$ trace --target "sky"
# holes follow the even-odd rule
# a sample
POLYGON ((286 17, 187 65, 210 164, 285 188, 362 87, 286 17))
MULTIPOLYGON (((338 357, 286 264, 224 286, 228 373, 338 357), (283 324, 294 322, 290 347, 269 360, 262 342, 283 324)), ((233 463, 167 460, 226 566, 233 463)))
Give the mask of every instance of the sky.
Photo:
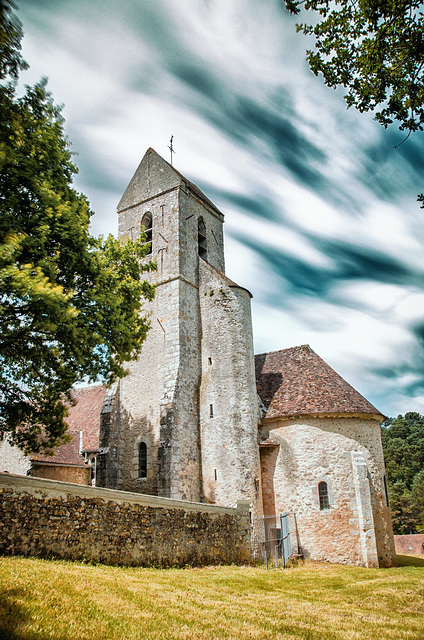
POLYGON ((80 171, 74 185, 87 196, 93 209, 92 232, 96 235, 117 232, 116 206, 148 146, 170 161, 168 144, 173 134, 175 168, 198 185, 225 215, 226 275, 251 291, 255 353, 308 344, 385 415, 392 416, 410 411, 424 412, 424 213, 415 199, 424 189, 424 133, 415 134, 395 150, 405 136, 395 128, 384 130, 371 116, 346 109, 342 89, 330 90, 308 68, 304 52, 314 44, 295 30, 296 20, 275 0, 17 0, 24 30, 23 55, 31 67, 22 74, 22 83, 33 84, 45 75, 56 103, 64 105, 65 126, 80 171))

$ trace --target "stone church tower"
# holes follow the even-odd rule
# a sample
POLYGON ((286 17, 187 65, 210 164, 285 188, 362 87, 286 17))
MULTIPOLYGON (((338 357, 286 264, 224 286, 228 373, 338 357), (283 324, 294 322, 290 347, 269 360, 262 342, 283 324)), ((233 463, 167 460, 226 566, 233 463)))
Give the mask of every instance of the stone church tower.
POLYGON ((226 506, 235 506, 238 499, 248 499, 256 512, 261 512, 259 456, 257 442, 259 413, 256 389, 249 292, 228 279, 224 274, 223 215, 208 198, 153 150, 148 149, 118 205, 119 236, 136 239, 144 227, 152 251, 144 260, 156 260, 158 270, 146 276, 157 285, 155 299, 144 307, 150 317, 151 327, 138 360, 130 363, 128 376, 109 392, 102 408, 97 485, 185 500, 213 502, 226 506))

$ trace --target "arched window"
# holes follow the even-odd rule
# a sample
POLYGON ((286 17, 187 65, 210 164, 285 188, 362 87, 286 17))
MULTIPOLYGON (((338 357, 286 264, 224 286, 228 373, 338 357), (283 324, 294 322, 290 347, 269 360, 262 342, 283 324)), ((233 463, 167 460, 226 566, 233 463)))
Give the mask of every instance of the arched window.
POLYGON ((318 485, 318 490, 319 500, 320 510, 327 510, 330 508, 329 504, 328 491, 328 487, 326 482, 325 481, 321 481, 318 485))
POLYGON ((198 218, 198 252, 199 256, 206 260, 207 260, 207 246, 206 227, 202 217, 198 218))
POLYGON ((141 223, 141 231, 145 232, 146 238, 146 244, 150 245, 148 249, 148 254, 152 254, 152 216, 151 212, 144 213, 141 223))
POLYGON ((139 478, 147 478, 147 447, 145 443, 141 442, 139 445, 139 478))

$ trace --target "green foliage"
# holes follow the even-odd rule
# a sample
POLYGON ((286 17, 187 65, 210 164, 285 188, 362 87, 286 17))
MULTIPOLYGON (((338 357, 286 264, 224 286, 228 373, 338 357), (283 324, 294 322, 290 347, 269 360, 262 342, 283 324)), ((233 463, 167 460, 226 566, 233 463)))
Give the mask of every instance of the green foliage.
POLYGON ((141 261, 147 252, 141 241, 121 243, 111 236, 105 240, 90 236, 89 223, 92 213, 85 197, 72 188, 72 178, 77 171, 64 133, 61 112, 46 89, 46 80, 27 88, 23 96, 17 98, 15 85, 19 69, 25 66, 19 55, 21 31, 19 23, 9 15, 13 3, 0 0, 1 54, 0 73, 10 76, 0 88, 0 429, 10 433, 12 441, 28 451, 47 450, 62 441, 66 430, 64 398, 70 398, 70 389, 76 382, 101 380, 109 383, 124 374, 124 362, 136 357, 146 336, 148 321, 139 311, 143 297, 151 301, 155 288, 141 279, 143 272, 155 268, 151 262, 141 261))
POLYGON ((12 0, 0 0, 0 81, 8 76, 17 81, 19 74, 19 70, 27 68, 27 64, 22 58, 20 54, 21 47, 22 29, 21 24, 12 11, 17 8, 12 0))
POLYGON ((398 481, 389 486, 389 492, 391 513, 394 533, 400 535, 415 533, 417 522, 417 515, 411 493, 407 488, 404 482, 398 481))
POLYGON ((307 54, 310 67, 316 76, 320 72, 329 87, 343 86, 349 90, 345 97, 348 106, 353 106, 362 112, 379 108, 375 118, 385 127, 397 120, 400 129, 410 131, 423 130, 424 118, 424 89, 423 74, 424 52, 424 21, 423 6, 421 0, 321 0, 285 0, 286 7, 291 13, 298 14, 300 5, 306 11, 313 11, 317 20, 313 25, 303 23, 297 26, 298 31, 315 37, 315 51, 309 50, 307 54))
POLYGON ((416 511, 417 509, 418 525, 418 530, 423 531, 424 533, 424 468, 420 472, 415 475, 411 491, 412 498, 416 511))
POLYGON ((388 482, 394 532, 398 534, 414 533, 424 527, 424 416, 414 412, 410 412, 393 419, 387 419, 382 426, 382 440, 386 466, 386 473, 388 482))

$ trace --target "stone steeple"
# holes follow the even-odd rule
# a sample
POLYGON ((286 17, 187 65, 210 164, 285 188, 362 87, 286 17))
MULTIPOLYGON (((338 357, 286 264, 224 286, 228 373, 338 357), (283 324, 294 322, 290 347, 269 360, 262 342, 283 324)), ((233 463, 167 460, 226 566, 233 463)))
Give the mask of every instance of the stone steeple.
POLYGON ((148 149, 118 205, 119 235, 137 238, 143 227, 147 230, 152 252, 145 258, 156 260, 157 272, 147 275, 156 285, 156 298, 146 306, 152 324, 139 359, 129 364, 130 374, 122 380, 104 415, 102 448, 107 452, 101 457, 100 484, 116 488, 196 501, 203 500, 234 507, 238 499, 248 498, 256 511, 260 504, 257 438, 258 415, 256 394, 249 292, 229 280, 224 274, 223 214, 202 192, 152 149, 148 149))

